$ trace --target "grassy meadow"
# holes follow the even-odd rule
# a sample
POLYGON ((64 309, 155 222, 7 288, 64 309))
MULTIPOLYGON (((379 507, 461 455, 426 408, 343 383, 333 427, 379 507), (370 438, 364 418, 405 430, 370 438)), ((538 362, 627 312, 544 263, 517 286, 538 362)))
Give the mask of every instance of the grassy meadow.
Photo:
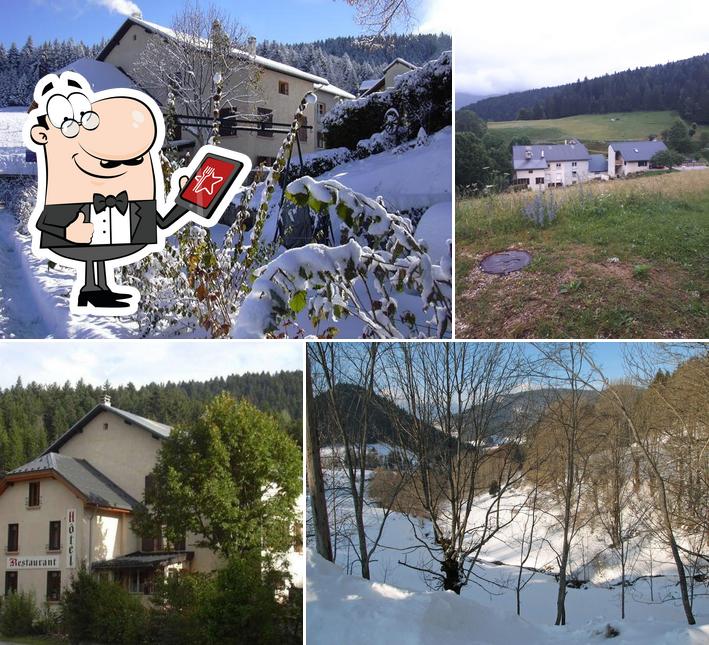
MULTIPOLYGON (((557 143, 573 137, 583 142, 592 153, 607 153, 609 140, 647 139, 650 134, 658 135, 664 130, 668 129, 678 117, 677 112, 665 111, 646 111, 644 112, 631 112, 596 115, 582 115, 556 119, 521 121, 488 122, 489 129, 502 135, 507 140, 517 137, 528 136, 533 143, 557 143)), ((699 126, 698 131, 709 130, 709 126, 699 126)))
POLYGON ((531 192, 508 193, 459 201, 456 210, 456 336, 460 338, 704 338, 709 336, 709 170, 695 170, 603 182, 593 182, 547 191, 544 198, 557 215, 554 221, 540 228, 523 216, 523 207, 536 198, 531 192), (491 252, 515 248, 527 250, 534 256, 530 267, 503 277, 484 274, 479 269, 480 260, 491 252))

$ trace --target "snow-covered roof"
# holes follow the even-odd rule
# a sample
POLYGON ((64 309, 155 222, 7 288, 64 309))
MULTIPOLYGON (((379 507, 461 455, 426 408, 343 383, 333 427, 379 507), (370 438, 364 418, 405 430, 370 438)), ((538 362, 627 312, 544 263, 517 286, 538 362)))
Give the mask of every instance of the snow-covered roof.
MULTIPOLYGON (((295 77, 310 81, 314 83, 329 86, 329 83, 327 79, 303 71, 289 65, 235 48, 232 50, 235 55, 247 56, 256 64, 262 67, 295 77)), ((138 25, 149 31, 156 33, 160 33, 171 38, 177 38, 178 34, 173 30, 167 27, 139 18, 132 16, 127 18, 118 31, 98 56, 98 60, 103 60, 117 43, 125 32, 134 24, 138 25)))
POLYGON ((72 71, 81 74, 89 83, 93 92, 116 88, 136 88, 135 83, 124 73, 112 64, 89 58, 81 58, 61 68, 57 74, 67 71, 72 71))
POLYGON ((392 61, 388 64, 384 70, 384 74, 387 71, 397 63, 408 67, 413 70, 419 67, 409 62, 402 58, 397 57, 392 61))
POLYGON ((352 99, 356 98, 354 95, 331 84, 328 84, 322 87, 318 88, 317 87, 317 91, 321 91, 337 96, 347 99, 352 99))
POLYGON ((364 91, 369 89, 371 88, 378 83, 382 79, 368 79, 370 80, 365 80, 361 82, 359 87, 360 91, 364 91))

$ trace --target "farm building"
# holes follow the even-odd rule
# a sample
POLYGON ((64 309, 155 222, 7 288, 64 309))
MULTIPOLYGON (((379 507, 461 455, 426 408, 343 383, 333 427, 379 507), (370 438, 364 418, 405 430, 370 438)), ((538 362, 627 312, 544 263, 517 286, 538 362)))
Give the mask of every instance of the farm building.
POLYGON ((205 572, 219 568, 221 560, 211 551, 198 545, 200 536, 189 534, 172 545, 158 535, 138 535, 131 526, 133 511, 151 485, 151 473, 163 441, 170 437, 171 427, 113 407, 106 396, 103 402, 97 405, 34 460, 7 473, 0 483, 0 522, 6 534, 5 557, 1 568, 5 583, 5 595, 17 591, 34 592, 37 599, 46 600, 51 605, 61 601, 63 590, 80 567, 117 582, 133 593, 145 596, 152 593, 155 580, 174 570, 205 572))
POLYGON ((517 145, 513 146, 513 165, 514 173, 513 184, 519 186, 525 186, 532 190, 542 191, 551 186, 567 186, 587 180, 589 176, 589 165, 590 157, 587 147, 575 140, 568 140, 563 144, 517 145))
POLYGON ((640 172, 645 172, 651 168, 651 159, 657 153, 668 149, 663 141, 644 141, 632 141, 610 142, 608 150, 608 173, 610 177, 621 177, 640 172))

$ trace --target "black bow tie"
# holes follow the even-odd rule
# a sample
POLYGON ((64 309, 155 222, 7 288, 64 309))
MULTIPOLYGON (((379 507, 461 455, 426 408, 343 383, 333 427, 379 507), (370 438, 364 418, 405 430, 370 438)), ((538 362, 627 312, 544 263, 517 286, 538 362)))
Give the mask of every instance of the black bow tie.
POLYGON ((128 197, 126 191, 122 191, 116 196, 111 195, 105 196, 96 192, 93 196, 93 206, 96 213, 98 213, 108 208, 117 208, 122 214, 126 213, 128 206, 128 197))

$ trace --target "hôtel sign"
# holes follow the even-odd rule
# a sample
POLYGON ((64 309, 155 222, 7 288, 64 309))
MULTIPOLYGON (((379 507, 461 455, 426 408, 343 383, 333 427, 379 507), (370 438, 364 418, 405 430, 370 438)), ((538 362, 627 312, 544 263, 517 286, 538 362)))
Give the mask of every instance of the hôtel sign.
POLYGON ((58 556, 19 556, 15 557, 7 557, 7 570, 28 569, 56 569, 60 567, 58 556))
POLYGON ((66 525, 67 531, 67 549, 66 553, 67 563, 67 568, 76 568, 76 509, 67 509, 67 515, 66 525))

